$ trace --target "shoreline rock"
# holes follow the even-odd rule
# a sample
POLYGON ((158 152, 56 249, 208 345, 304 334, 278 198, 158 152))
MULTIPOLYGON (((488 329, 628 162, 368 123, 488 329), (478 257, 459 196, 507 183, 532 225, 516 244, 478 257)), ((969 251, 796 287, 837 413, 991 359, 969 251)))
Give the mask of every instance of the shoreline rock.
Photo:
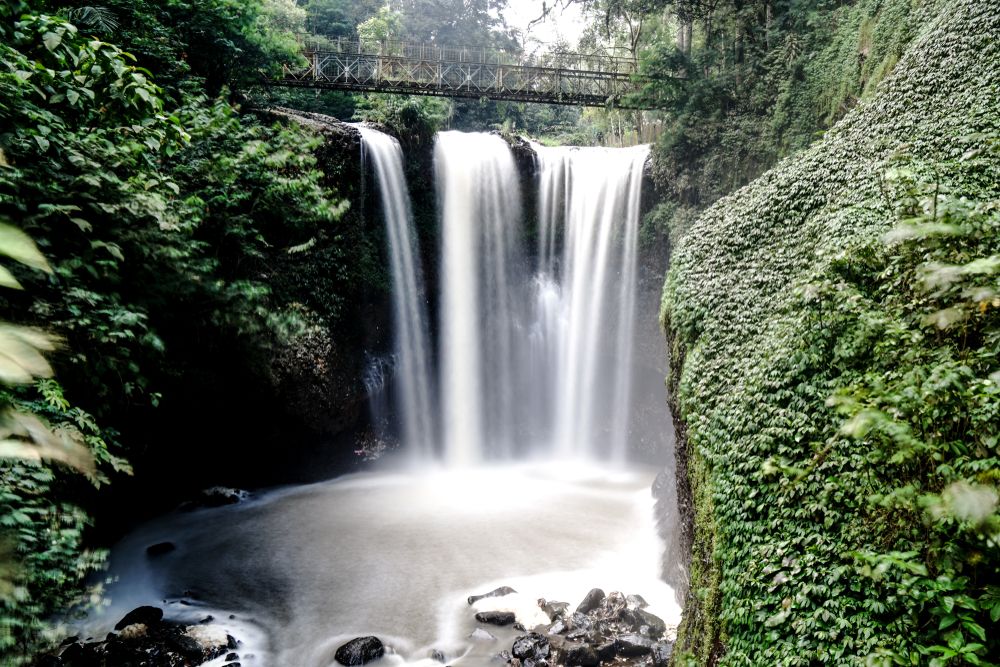
POLYGON ((501 651, 495 658, 513 667, 597 667, 614 665, 618 667, 667 667, 673 651, 674 636, 670 636, 672 626, 668 626, 662 619, 644 609, 649 605, 641 595, 627 595, 617 591, 606 594, 596 587, 588 593, 572 613, 565 603, 548 603, 543 599, 539 603, 551 617, 551 624, 538 626, 515 639, 510 651, 501 651))
MULTIPOLYGON (((39 657, 35 667, 120 667, 124 665, 147 665, 151 667, 184 667, 201 664, 227 654, 239 646, 239 642, 220 627, 212 625, 187 625, 164 619, 163 610, 157 607, 143 606, 130 611, 115 626, 116 632, 111 632, 102 640, 84 639, 71 637, 63 641, 58 648, 39 657)), ((233 667, 238 666, 238 653, 236 659, 228 662, 233 667)))

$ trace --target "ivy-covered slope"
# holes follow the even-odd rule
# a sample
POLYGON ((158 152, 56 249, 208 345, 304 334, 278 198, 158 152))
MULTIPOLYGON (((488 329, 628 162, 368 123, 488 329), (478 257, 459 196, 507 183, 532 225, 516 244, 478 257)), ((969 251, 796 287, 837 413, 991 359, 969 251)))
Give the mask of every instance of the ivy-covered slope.
POLYGON ((696 221, 673 255, 660 314, 670 342, 672 399, 687 434, 679 446, 693 501, 692 581, 673 664, 739 665, 994 664, 1000 655, 1000 519, 997 509, 1000 463, 1000 150, 1000 6, 979 0, 925 2, 922 29, 873 97, 853 110, 819 142, 710 208, 696 221))

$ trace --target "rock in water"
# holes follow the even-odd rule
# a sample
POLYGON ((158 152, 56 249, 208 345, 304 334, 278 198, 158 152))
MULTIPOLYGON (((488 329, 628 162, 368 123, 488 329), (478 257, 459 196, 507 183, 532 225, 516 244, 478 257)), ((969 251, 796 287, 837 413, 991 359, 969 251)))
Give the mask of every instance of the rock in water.
POLYGON ((510 587, 506 586, 502 586, 485 594, 471 596, 467 598, 467 601, 470 606, 479 600, 494 597, 501 597, 510 594, 516 593, 517 591, 510 587))
POLYGON ((476 628, 469 636, 469 638, 478 641, 493 641, 497 638, 489 632, 481 628, 476 628))
POLYGON ((648 626, 648 633, 644 633, 656 639, 661 638, 666 631, 666 625, 664 621, 658 617, 641 609, 638 609, 632 612, 637 622, 640 627, 648 626))
POLYGON ((146 552, 150 558, 155 558, 174 551, 176 548, 174 544, 170 542, 160 542, 147 547, 146 552))
POLYGON ((335 655, 336 661, 342 665, 349 666, 363 665, 382 657, 386 651, 384 645, 377 637, 371 636, 354 638, 337 649, 335 655))
POLYGON ((163 612, 160 608, 149 606, 140 606, 125 615, 114 627, 117 632, 130 625, 137 624, 142 624, 150 627, 163 619, 163 612))
POLYGON ((644 655, 650 653, 653 649, 654 644, 651 640, 636 634, 628 634, 617 637, 616 644, 616 651, 619 656, 626 657, 632 657, 644 655))
POLYGON ((596 667, 600 664, 600 660, 594 649, 590 646, 585 644, 581 645, 571 645, 567 644, 563 651, 561 659, 558 663, 571 667, 596 667))
POLYGON ((586 614, 599 607, 606 597, 603 589, 595 588, 590 590, 575 611, 578 613, 586 614))
POLYGON ((670 643, 657 643, 653 645, 652 654, 652 667, 668 667, 672 655, 673 645, 670 643))
POLYGON ((633 610, 638 609, 645 609, 648 605, 647 601, 640 595, 636 594, 631 594, 626 597, 626 603, 628 608, 633 610))
POLYGON ((514 657, 524 661, 531 660, 536 662, 548 658, 550 651, 550 646, 548 640, 542 635, 535 633, 531 633, 517 638, 513 644, 511 651, 514 657))
POLYGON ((476 620, 480 622, 501 626, 513 624, 516 621, 514 612, 496 611, 488 611, 484 612, 480 612, 475 615, 476 620))

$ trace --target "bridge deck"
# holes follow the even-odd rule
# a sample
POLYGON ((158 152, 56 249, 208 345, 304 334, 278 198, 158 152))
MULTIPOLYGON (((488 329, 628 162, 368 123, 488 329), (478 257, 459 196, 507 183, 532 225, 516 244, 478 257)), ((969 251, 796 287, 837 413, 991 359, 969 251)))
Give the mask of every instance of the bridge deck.
POLYGON ((323 45, 307 45, 303 52, 309 63, 305 68, 285 67, 283 77, 273 83, 287 86, 489 99, 585 106, 638 106, 626 97, 637 89, 634 78, 637 68, 635 60, 606 55, 554 54, 536 60, 497 50, 440 47, 433 45, 386 42, 377 45, 337 40, 323 45))

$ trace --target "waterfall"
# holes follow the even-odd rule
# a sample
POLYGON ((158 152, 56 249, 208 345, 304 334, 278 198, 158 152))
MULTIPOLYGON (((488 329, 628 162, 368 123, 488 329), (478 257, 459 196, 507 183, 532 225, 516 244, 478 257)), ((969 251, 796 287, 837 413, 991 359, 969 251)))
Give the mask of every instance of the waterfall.
POLYGON ((523 227, 518 174, 509 145, 497 135, 445 132, 438 135, 434 156, 442 215, 441 400, 445 463, 465 466, 481 460, 546 453, 563 457, 596 457, 623 461, 627 451, 635 311, 636 259, 642 172, 649 147, 624 149, 535 147, 539 174, 537 243, 531 251, 523 227), (536 256, 533 264, 526 259, 533 252, 536 256))
POLYGON ((523 350, 518 337, 518 291, 522 260, 518 230, 522 218, 518 176, 510 149, 504 140, 496 135, 443 132, 438 135, 435 147, 435 164, 442 220, 441 307, 441 391, 444 458, 448 465, 470 465, 484 458, 502 458, 510 455, 518 416, 514 383, 519 376, 516 358, 523 350))
POLYGON ((648 153, 648 146, 623 149, 595 148, 550 148, 535 146, 539 168, 539 271, 542 281, 558 285, 560 300, 553 305, 547 295, 539 291, 537 311, 559 325, 545 333, 553 339, 550 349, 556 350, 554 385, 554 451, 561 456, 601 456, 623 461, 627 450, 635 315, 636 263, 642 172, 648 153), (560 312, 556 319, 549 313, 554 306, 560 312), (559 253, 557 238, 561 231, 562 249, 559 253))
POLYGON ((388 243, 392 283, 394 329, 395 385, 402 441, 413 456, 424 460, 430 457, 436 436, 428 340, 427 319, 421 266, 413 224, 413 218, 403 170, 402 154, 399 144, 393 137, 364 126, 356 126, 361 133, 364 162, 370 161, 377 181, 388 243))

